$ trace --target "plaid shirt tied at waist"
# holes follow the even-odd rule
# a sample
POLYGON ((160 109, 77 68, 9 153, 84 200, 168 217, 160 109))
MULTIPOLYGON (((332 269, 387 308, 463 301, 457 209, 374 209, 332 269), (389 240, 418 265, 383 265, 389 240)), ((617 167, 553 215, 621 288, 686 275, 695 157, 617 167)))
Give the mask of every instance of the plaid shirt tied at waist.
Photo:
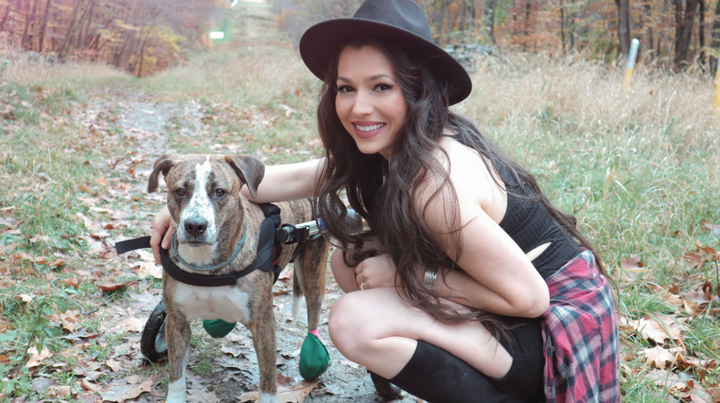
POLYGON ((621 402, 619 375, 618 334, 615 312, 610 288, 606 279, 597 269, 594 256, 589 250, 585 250, 546 280, 550 293, 550 309, 544 314, 545 319, 542 329, 546 360, 544 373, 545 377, 545 391, 547 402, 553 403, 590 402, 621 402))

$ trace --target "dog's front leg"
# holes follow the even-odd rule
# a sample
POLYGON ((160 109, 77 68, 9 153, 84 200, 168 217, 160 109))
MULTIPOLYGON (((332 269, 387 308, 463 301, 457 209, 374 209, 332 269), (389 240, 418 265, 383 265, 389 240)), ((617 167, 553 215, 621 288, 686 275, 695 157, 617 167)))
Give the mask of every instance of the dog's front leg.
POLYGON ((168 310, 168 314, 166 320, 166 336, 168 349, 169 371, 169 383, 166 403, 186 403, 186 372, 191 334, 191 329, 188 320, 184 315, 168 310))
POLYGON ((256 317, 251 326, 248 326, 253 336, 253 341, 257 356, 260 372, 260 382, 259 386, 260 394, 260 399, 259 403, 278 403, 277 392, 276 367, 277 358, 276 345, 276 336, 275 321, 273 309, 272 300, 268 299, 269 303, 259 305, 254 313, 256 317))

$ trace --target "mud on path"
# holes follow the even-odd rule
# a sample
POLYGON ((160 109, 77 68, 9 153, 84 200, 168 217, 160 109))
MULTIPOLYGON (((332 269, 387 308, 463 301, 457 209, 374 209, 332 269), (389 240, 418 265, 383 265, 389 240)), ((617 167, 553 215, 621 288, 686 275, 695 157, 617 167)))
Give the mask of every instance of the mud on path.
MULTIPOLYGON (((213 149, 212 136, 203 130, 204 107, 196 102, 159 102, 146 94, 128 91, 115 93, 111 98, 106 95, 92 100, 78 118, 93 129, 102 143, 114 137, 118 141, 116 161, 117 174, 125 184, 127 194, 134 194, 126 202, 132 215, 119 215, 117 221, 130 222, 137 228, 135 237, 150 233, 152 219, 164 202, 165 190, 162 181, 159 193, 147 194, 146 182, 154 161, 161 154, 178 152, 171 146, 190 141, 213 149)), ((163 402, 167 387, 167 366, 165 360, 153 365, 145 360, 140 353, 140 336, 146 320, 161 298, 160 266, 155 265, 149 250, 109 256, 108 266, 113 267, 115 277, 143 276, 142 281, 129 285, 125 298, 108 299, 97 315, 105 322, 104 338, 117 344, 114 355, 107 359, 120 364, 118 370, 109 373, 110 380, 98 391, 106 402, 133 384, 145 388, 145 393, 124 401, 147 402, 163 402)), ((251 334, 240 323, 226 338, 212 339, 197 320, 192 325, 193 335, 188 368, 188 402, 237 402, 244 393, 257 390, 259 375, 251 334)), ((322 403, 339 402, 380 402, 366 369, 345 359, 332 344, 327 333, 328 308, 342 294, 328 269, 326 295, 324 300, 320 332, 332 357, 330 367, 317 383, 307 387, 308 397, 288 397, 287 402, 301 401, 322 403)), ((274 287, 274 302, 277 326, 278 375, 291 387, 303 387, 298 370, 298 354, 308 330, 304 306, 299 321, 292 321, 292 264, 283 273, 274 287)), ((106 250, 116 242, 129 236, 110 237, 106 241, 106 250)), ((77 396, 80 401, 96 401, 90 394, 77 396)), ((404 394, 401 403, 418 402, 415 398, 404 394)), ((218 153, 243 152, 219 148, 218 153)), ((105 223, 114 221, 111 214, 105 223)))

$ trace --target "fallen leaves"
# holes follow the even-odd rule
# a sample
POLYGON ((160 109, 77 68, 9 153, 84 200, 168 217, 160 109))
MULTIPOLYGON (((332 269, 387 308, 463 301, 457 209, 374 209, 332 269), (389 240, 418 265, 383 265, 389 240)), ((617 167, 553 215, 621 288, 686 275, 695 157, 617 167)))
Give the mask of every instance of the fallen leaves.
POLYGON ((153 380, 150 378, 145 378, 135 375, 113 382, 106 386, 100 391, 103 401, 120 403, 137 398, 142 393, 152 391, 153 380))
MULTIPOLYGON (((319 387, 319 380, 309 381, 303 381, 296 385, 292 386, 288 383, 291 378, 286 377, 281 374, 277 374, 278 392, 278 403, 302 403, 312 390, 319 387)), ((245 393, 236 398, 241 402, 256 401, 260 401, 260 391, 253 391, 245 393)))
MULTIPOLYGON (((720 314, 720 298, 713 291, 713 283, 700 274, 694 274, 709 262, 713 262, 716 266, 720 256, 712 247, 695 242, 693 250, 683 249, 682 263, 683 275, 674 277, 675 281, 665 287, 658 285, 651 271, 647 268, 638 255, 632 255, 621 259, 618 282, 622 286, 628 286, 639 281, 653 293, 658 301, 662 301, 665 307, 663 312, 653 312, 639 317, 631 318, 621 315, 618 322, 618 329, 625 334, 636 335, 652 347, 625 355, 626 361, 639 357, 646 366, 652 368, 647 374, 648 379, 675 398, 685 402, 720 402, 711 390, 718 385, 702 385, 708 379, 705 375, 716 368, 717 364, 714 359, 698 357, 696 352, 686 345, 685 337, 689 330, 689 326, 697 317, 720 314)), ((642 374, 643 369, 635 369, 642 374)))
POLYGON ((621 328, 636 330, 644 340, 649 340, 656 344, 662 345, 667 341, 675 341, 680 342, 682 339, 682 332, 686 331, 687 327, 679 318, 667 315, 659 315, 652 317, 646 315, 638 320, 634 320, 625 318, 621 322, 621 328))
POLYGON ((29 368, 37 367, 41 365, 41 362, 53 355, 48 348, 44 347, 40 353, 35 346, 28 348, 27 353, 31 355, 30 359, 25 366, 29 368))

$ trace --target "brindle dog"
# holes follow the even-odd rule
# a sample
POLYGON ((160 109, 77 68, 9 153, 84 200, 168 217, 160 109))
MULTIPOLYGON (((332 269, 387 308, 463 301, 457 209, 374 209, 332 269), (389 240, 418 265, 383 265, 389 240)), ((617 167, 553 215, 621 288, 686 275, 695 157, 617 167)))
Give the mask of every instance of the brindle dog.
MULTIPOLYGON (((163 155, 156 161, 149 179, 148 192, 157 190, 159 173, 164 175, 168 191, 167 205, 176 229, 177 253, 183 261, 193 266, 214 265, 227 260, 233 253, 239 240, 244 237, 240 251, 230 264, 216 270, 196 270, 183 264, 170 249, 170 258, 184 271, 204 275, 223 275, 244 270, 256 257, 260 227, 265 217, 260 208, 241 195, 240 188, 246 185, 253 198, 264 175, 264 165, 254 157, 235 155, 163 155)), ((228 322, 241 322, 251 331, 260 369, 260 403, 277 403, 276 364, 276 341, 272 294, 273 274, 258 269, 237 281, 237 285, 214 287, 195 286, 182 283, 163 273, 163 297, 167 313, 166 332, 169 361, 169 382, 167 402, 176 403, 186 401, 186 368, 191 335, 190 321, 194 319, 221 319, 228 322)), ((324 293, 328 243, 323 237, 310 241, 295 259, 293 287, 293 316, 297 316, 300 296, 305 295, 308 314, 308 330, 318 329, 324 293)), ((281 209, 281 222, 286 223, 302 223, 314 219, 311 200, 276 203, 281 209)), ((281 256, 276 259, 281 268, 288 264, 296 245, 283 245, 281 256)))

